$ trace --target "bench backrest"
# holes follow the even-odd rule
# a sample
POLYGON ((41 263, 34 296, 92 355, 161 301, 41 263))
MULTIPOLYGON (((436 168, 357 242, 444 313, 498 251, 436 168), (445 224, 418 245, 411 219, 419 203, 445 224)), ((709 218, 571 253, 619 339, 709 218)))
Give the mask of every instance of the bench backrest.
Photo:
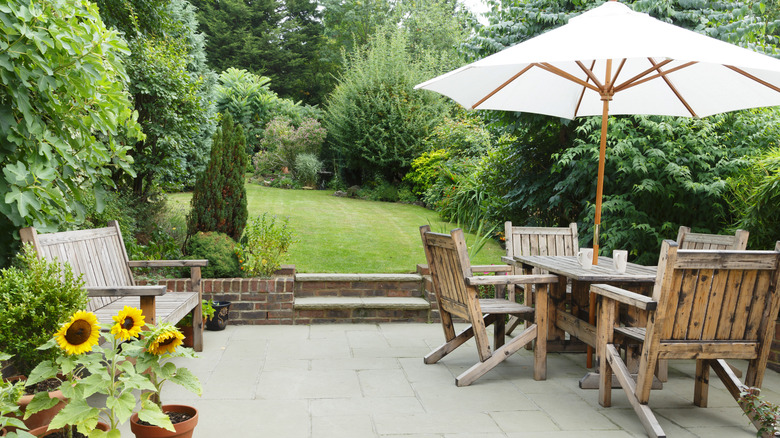
POLYGON ((575 222, 566 227, 524 227, 512 226, 512 222, 508 221, 505 224, 505 233, 507 257, 512 257, 516 255, 538 255, 571 256, 577 255, 579 250, 577 226, 575 222))
POLYGON ((734 235, 722 235, 698 233, 692 233, 690 227, 680 226, 678 233, 677 242, 680 249, 711 250, 746 250, 749 232, 745 230, 737 230, 734 235))
MULTIPOLYGON (((100 287, 105 286, 130 286, 135 285, 128 263, 128 259, 120 230, 117 221, 110 221, 108 227, 95 229, 38 234, 34 228, 30 227, 20 230, 21 241, 32 243, 39 257, 51 260, 56 260, 60 263, 69 263, 74 273, 83 275, 86 286, 100 287)), ((91 297, 88 310, 92 311, 109 304, 120 297, 91 297)))

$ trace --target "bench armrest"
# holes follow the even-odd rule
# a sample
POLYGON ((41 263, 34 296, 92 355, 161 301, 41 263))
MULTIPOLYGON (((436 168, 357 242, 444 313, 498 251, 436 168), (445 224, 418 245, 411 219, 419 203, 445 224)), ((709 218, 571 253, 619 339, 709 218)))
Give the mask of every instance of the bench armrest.
POLYGON ((208 265, 208 260, 202 260, 136 260, 128 261, 128 266, 131 267, 204 267, 208 265))
POLYGON ((86 287, 89 297, 100 297, 129 296, 158 296, 166 293, 166 286, 122 286, 112 287, 109 286, 105 287, 86 287))
POLYGON ((491 276, 487 276, 465 277, 465 283, 471 286, 486 285, 499 285, 522 284, 531 284, 554 283, 558 283, 558 277, 554 275, 544 274, 537 275, 513 275, 491 276))
POLYGON ((613 286, 605 284, 593 284, 590 288, 590 292, 641 309, 651 311, 657 309, 657 302, 646 296, 613 286))
POLYGON ((512 272, 512 267, 508 265, 471 265, 472 272, 492 272, 496 273, 503 272, 512 272))

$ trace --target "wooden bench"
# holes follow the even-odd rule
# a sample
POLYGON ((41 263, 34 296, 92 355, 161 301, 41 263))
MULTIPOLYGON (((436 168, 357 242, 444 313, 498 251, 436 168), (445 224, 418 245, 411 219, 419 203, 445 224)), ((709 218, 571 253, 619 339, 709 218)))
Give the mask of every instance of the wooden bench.
POLYGON ((39 258, 46 258, 62 264, 69 263, 75 275, 82 274, 90 298, 87 310, 95 313, 101 325, 113 323, 112 317, 126 306, 141 308, 147 323, 156 324, 165 322, 176 324, 189 313, 193 315, 193 346, 196 351, 203 351, 203 330, 201 302, 202 298, 201 268, 208 264, 208 260, 163 260, 129 261, 117 221, 110 221, 106 228, 39 234, 32 226, 20 230, 21 241, 32 244, 39 258), (166 292, 165 286, 137 286, 131 272, 132 267, 189 267, 191 274, 188 290, 193 292, 166 292))

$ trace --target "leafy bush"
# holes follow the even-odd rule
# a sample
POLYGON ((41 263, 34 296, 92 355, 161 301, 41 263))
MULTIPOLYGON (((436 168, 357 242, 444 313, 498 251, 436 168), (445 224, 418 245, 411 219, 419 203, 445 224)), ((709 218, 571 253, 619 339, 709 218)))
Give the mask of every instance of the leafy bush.
POLYGON ((273 177, 270 181, 270 187, 276 188, 289 189, 300 189, 303 187, 301 183, 293 178, 290 174, 278 174, 273 177))
POLYGON ((304 153, 297 156, 295 162, 295 176, 304 186, 315 187, 319 177, 319 173, 322 169, 323 165, 321 161, 313 154, 308 153, 304 153))
POLYGON ((187 254, 189 259, 205 259, 209 260, 209 265, 201 269, 203 278, 233 278, 241 276, 241 271, 236 254, 236 242, 224 233, 214 232, 199 232, 189 238, 187 246, 187 254))
POLYGON ((750 231, 750 247, 758 249, 773 249, 777 240, 780 240, 780 148, 773 148, 757 158, 750 167, 729 181, 731 192, 729 198, 729 204, 738 217, 733 228, 741 228, 750 231))
POLYGON ((5 352, 12 355, 15 367, 19 373, 28 374, 39 362, 56 357, 56 352, 36 349, 47 342, 72 313, 86 308, 88 298, 81 275, 76 277, 68 264, 62 269, 57 262, 38 259, 34 250, 28 246, 16 258, 16 265, 0 270, 0 344, 5 352))
POLYGON ((243 130, 240 125, 234 125, 232 118, 229 114, 224 117, 221 128, 214 136, 209 164, 206 170, 199 176, 191 201, 192 208, 188 217, 188 237, 199 231, 215 231, 224 233, 235 239, 239 239, 246 224, 246 219, 248 215, 244 174, 247 158, 245 151, 245 140, 243 130))
POLYGON ((431 92, 412 90, 415 85, 435 75, 430 58, 422 58, 425 62, 414 59, 407 49, 407 40, 402 30, 397 30, 391 35, 381 32, 373 38, 367 49, 359 49, 347 60, 344 73, 328 101, 325 121, 328 132, 328 157, 337 160, 338 172, 351 183, 363 183, 379 177, 389 181, 400 180, 408 170, 412 160, 424 151, 424 140, 452 104, 446 101, 439 95, 431 92))
POLYGON ((268 217, 267 212, 262 215, 250 220, 248 224, 243 238, 236 251, 241 268, 246 276, 270 277, 281 266, 281 262, 285 257, 290 245, 296 242, 294 238, 294 232, 289 226, 289 217, 278 223, 276 216, 268 217))
POLYGON ((436 149, 422 154, 411 162, 411 169, 404 178, 404 181, 410 183, 412 192, 418 195, 424 195, 428 189, 432 188, 441 175, 441 170, 445 161, 449 159, 450 155, 446 149, 436 149))
POLYGON ((264 137, 261 143, 261 147, 268 152, 278 154, 282 162, 282 166, 293 169, 298 155, 306 153, 314 155, 318 155, 327 134, 318 121, 310 118, 304 119, 297 129, 287 118, 277 117, 269 122, 264 133, 264 137))
POLYGON ((272 152, 261 150, 252 157, 253 175, 256 177, 271 175, 279 171, 284 165, 282 159, 277 152, 272 152))

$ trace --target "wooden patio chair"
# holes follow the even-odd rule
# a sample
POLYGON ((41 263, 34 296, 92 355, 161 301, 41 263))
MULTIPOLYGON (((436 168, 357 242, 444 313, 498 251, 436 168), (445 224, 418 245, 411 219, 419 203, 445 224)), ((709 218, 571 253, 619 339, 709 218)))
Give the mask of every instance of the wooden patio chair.
POLYGON ((157 324, 164 322, 175 324, 188 314, 193 315, 193 348, 197 351, 203 350, 202 294, 201 267, 208 265, 208 260, 158 260, 132 261, 128 259, 118 222, 109 220, 108 226, 104 228, 39 234, 35 228, 29 227, 20 230, 21 241, 32 244, 38 257, 56 261, 61 264, 68 263, 76 275, 82 274, 89 297, 87 310, 95 313, 100 323, 113 323, 112 319, 125 305, 138 308, 144 313, 146 323, 157 324), (136 286, 131 270, 134 267, 189 267, 191 272, 188 288, 189 292, 166 292, 166 286, 136 286))
MULTIPOLYGON (((516 255, 543 255, 576 256, 579 250, 577 223, 572 223, 567 227, 527 227, 513 226, 511 221, 506 221, 505 228, 506 259, 510 260, 516 255)), ((507 326, 506 333, 510 335, 523 320, 517 318, 511 318, 507 326)), ((533 302, 533 292, 528 288, 522 288, 525 290, 524 303, 530 306, 533 302)), ((507 287, 507 299, 515 301, 517 287, 512 285, 507 287)), ((521 274, 519 268, 513 268, 511 273, 515 275, 521 274)), ((533 274, 546 274, 546 272, 539 270, 534 270, 533 274)))
POLYGON ((649 436, 664 437, 664 432, 648 405, 653 374, 659 359, 696 359, 696 375, 693 400, 696 406, 707 407, 709 372, 711 367, 734 398, 746 410, 740 399, 740 392, 747 387, 761 387, 773 338, 776 317, 780 309, 778 278, 780 271, 780 243, 771 251, 681 250, 676 242, 668 240, 663 243, 659 260, 657 278, 651 298, 603 284, 591 285, 591 292, 598 295, 597 353, 600 359, 599 403, 606 407, 611 406, 611 380, 614 373, 649 436), (618 335, 643 343, 636 383, 631 377, 613 341, 618 335), (622 327, 615 324, 619 305, 627 305, 647 310, 649 314, 646 327, 622 327), (728 358, 749 360, 744 385, 725 362, 728 358))
POLYGON ((456 378, 456 386, 468 386, 498 364, 530 342, 537 340, 534 355, 534 380, 546 379, 546 344, 547 322, 547 284, 558 281, 555 275, 529 275, 473 276, 463 232, 457 228, 449 234, 432 233, 428 225, 420 227, 420 231, 439 309, 446 342, 423 358, 426 365, 435 363, 473 337, 476 342, 480 361, 456 378), (537 284, 537 312, 532 308, 500 298, 480 300, 477 285, 498 285, 518 284, 537 284), (531 324, 520 334, 505 344, 505 319, 507 315, 516 315, 534 321, 535 313, 535 323, 531 324), (452 320, 458 316, 469 323, 469 327, 456 335, 452 320), (494 351, 491 350, 486 329, 490 324, 494 324, 494 351))
POLYGON ((678 230, 677 242, 680 249, 715 250, 746 250, 749 234, 747 230, 737 230, 734 235, 722 235, 698 233, 692 233, 690 227, 682 226, 678 230))

